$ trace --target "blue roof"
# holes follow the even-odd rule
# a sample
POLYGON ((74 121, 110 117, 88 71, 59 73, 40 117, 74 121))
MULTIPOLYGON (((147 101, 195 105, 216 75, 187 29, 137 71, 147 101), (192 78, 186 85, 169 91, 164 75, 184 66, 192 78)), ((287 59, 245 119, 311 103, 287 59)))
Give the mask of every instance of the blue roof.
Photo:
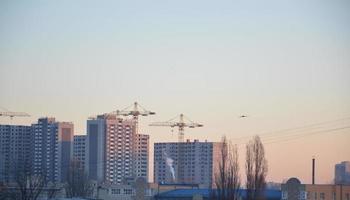
MULTIPOLYGON (((156 197, 165 198, 183 198, 188 197, 186 198, 192 197, 195 195, 200 195, 204 197, 208 198, 210 194, 210 189, 175 189, 170 191, 169 191, 158 194, 156 197)), ((269 190, 265 190, 265 195, 266 199, 281 199, 281 191, 279 190, 275 190, 267 189, 269 190)), ((244 189, 242 189, 238 191, 242 194, 243 198, 246 196, 246 190, 244 189)))
POLYGON ((163 197, 192 197, 194 195, 199 194, 203 196, 209 196, 209 189, 175 189, 173 190, 161 193, 158 195, 156 196, 163 197))

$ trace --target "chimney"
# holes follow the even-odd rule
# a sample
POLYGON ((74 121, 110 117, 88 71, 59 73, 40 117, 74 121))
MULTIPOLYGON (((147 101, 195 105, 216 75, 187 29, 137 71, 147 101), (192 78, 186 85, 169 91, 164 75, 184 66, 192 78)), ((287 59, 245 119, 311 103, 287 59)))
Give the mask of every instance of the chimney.
POLYGON ((312 163, 312 183, 314 186, 315 182, 315 159, 313 156, 312 163))

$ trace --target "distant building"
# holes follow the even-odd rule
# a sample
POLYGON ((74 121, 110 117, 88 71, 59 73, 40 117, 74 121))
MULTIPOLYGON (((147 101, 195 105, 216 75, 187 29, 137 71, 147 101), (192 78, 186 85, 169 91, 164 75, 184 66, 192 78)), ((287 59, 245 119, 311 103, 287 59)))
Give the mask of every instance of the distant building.
POLYGON ((154 179, 155 183, 176 183, 199 184, 203 187, 207 188, 213 185, 214 174, 217 167, 218 159, 221 143, 207 142, 200 142, 195 139, 193 143, 187 140, 187 142, 181 143, 154 143, 154 179), (181 152, 177 151, 181 144, 181 152))
POLYGON ((32 125, 33 129, 34 139, 34 155, 33 166, 34 174, 45 175, 46 181, 55 182, 64 182, 68 173, 69 165, 71 160, 73 156, 73 134, 74 128, 72 123, 68 122, 56 122, 54 118, 40 118, 37 123, 32 125))
MULTIPOLYGON (((121 199, 122 200, 151 200, 158 199, 155 197, 159 197, 159 194, 166 193, 170 191, 177 190, 183 190, 187 189, 187 193, 194 189, 198 189, 198 185, 186 184, 160 184, 160 185, 153 183, 147 183, 147 180, 141 177, 126 184, 99 184, 99 193, 95 192, 94 196, 98 199, 111 200, 121 199)), ((210 190, 206 189, 207 193, 210 190)), ((172 199, 174 198, 169 198, 172 199)))
POLYGON ((281 185, 282 200, 350 200, 350 186, 343 185, 321 184, 303 184, 296 178, 290 178, 287 182, 281 185))
POLYGON ((350 161, 344 161, 340 163, 335 165, 335 184, 343 184, 350 185, 350 161))
POLYGON ((281 189, 281 183, 271 182, 267 182, 266 185, 266 189, 270 189, 279 190, 281 189))
POLYGON ((152 198, 156 193, 156 187, 152 184, 146 182, 148 181, 141 177, 127 184, 101 184, 100 187, 98 195, 98 199, 111 200, 121 199, 124 200, 150 200, 154 198, 152 198))
POLYGON ((135 134, 135 121, 130 119, 123 119, 111 114, 103 114, 87 121, 86 165, 85 166, 90 178, 100 183, 122 184, 125 180, 130 179, 134 180, 138 177, 142 177, 148 180, 148 161, 149 139, 149 135, 135 134))
POLYGON ((74 159, 79 161, 81 164, 81 166, 84 166, 85 164, 86 144, 86 135, 74 135, 73 151, 73 155, 74 159))
MULTIPOLYGON (((212 190, 207 188, 203 189, 199 189, 197 188, 189 189, 178 188, 163 192, 161 192, 157 193, 159 194, 154 195, 154 199, 157 200, 212 200, 211 195, 216 192, 218 192, 214 189, 212 190)), ((264 200, 281 200, 281 192, 280 190, 276 190, 266 189, 264 192, 264 200)), ((246 200, 247 198, 247 193, 245 189, 240 189, 238 192, 239 196, 238 199, 241 200, 246 200)))
POLYGON ((0 182, 14 182, 16 173, 31 172, 32 160, 32 130, 31 126, 11 125, 0 125, 0 182))

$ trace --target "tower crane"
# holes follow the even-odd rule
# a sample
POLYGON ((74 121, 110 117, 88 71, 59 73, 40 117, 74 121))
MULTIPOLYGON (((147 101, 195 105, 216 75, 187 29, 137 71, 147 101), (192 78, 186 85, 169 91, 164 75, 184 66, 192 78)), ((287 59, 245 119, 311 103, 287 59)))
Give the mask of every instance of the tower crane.
POLYGON ((172 128, 177 127, 178 127, 178 142, 184 142, 184 128, 186 127, 190 128, 203 127, 203 125, 198 123, 196 123, 187 118, 184 114, 179 114, 181 115, 177 116, 176 117, 164 122, 155 122, 150 124, 150 126, 167 126, 172 128), (177 118, 179 118, 179 121, 173 121, 177 118), (189 122, 185 122, 185 118, 187 121, 189 122))
POLYGON ((177 150, 176 169, 176 175, 175 175, 177 183, 184 183, 189 180, 185 180, 184 171, 184 153, 185 155, 184 148, 184 144, 185 146, 184 139, 184 131, 185 127, 191 128, 202 127, 203 125, 192 121, 186 117, 182 114, 179 115, 174 118, 164 122, 155 122, 150 124, 150 126, 167 126, 172 128, 177 127, 178 127, 178 141, 177 146, 178 146, 177 150), (180 121, 175 121, 178 117, 180 121), (189 122, 185 122, 185 118, 187 121, 189 122))
POLYGON ((14 118, 12 117, 29 117, 30 115, 24 112, 13 112, 3 108, 3 110, 6 110, 4 111, 0 111, 0 116, 4 116, 9 117, 12 119, 14 118))
POLYGON ((141 106, 141 105, 136 102, 134 102, 134 104, 122 110, 117 110, 116 113, 117 115, 124 116, 133 116, 133 118, 135 122, 135 133, 138 134, 138 118, 141 114, 141 116, 155 115, 156 113, 152 111, 147 110, 141 106), (133 109, 129 109, 132 107, 133 105, 133 109))

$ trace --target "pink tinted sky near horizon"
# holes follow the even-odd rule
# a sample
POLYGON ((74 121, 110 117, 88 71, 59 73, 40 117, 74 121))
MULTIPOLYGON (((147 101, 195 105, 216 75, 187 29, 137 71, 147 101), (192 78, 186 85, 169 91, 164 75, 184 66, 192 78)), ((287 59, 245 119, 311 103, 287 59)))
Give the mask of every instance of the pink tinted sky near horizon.
POLYGON ((30 124, 43 116, 55 116, 59 121, 74 121, 76 134, 84 134, 86 130, 86 121, 89 116, 122 108, 138 100, 146 108, 156 111, 157 115, 141 119, 140 131, 151 135, 151 143, 177 140, 176 130, 147 126, 154 121, 164 121, 182 112, 195 121, 203 123, 204 127, 186 131, 186 138, 213 141, 219 141, 224 134, 235 143, 243 143, 239 150, 242 179, 244 172, 244 142, 236 138, 260 134, 265 145, 269 168, 268 179, 277 182, 296 176, 306 183, 311 183, 311 157, 316 156, 316 181, 320 183, 330 183, 334 175, 334 165, 344 160, 350 160, 350 131, 347 129, 311 134, 315 131, 349 126, 350 122, 346 119, 312 128, 277 133, 270 139, 264 133, 350 117, 350 24, 349 2, 344 0, 322 1, 274 1, 175 1, 136 2, 108 1, 93 2, 79 1, 40 2, 36 1, 15 2, 11 1, 0 1, 0 106, 15 111, 24 111, 31 114, 31 118, 0 119, 1 124, 30 124), (302 134, 296 139, 287 140, 289 134, 302 134), (237 118, 242 114, 248 114, 248 118, 237 118), (269 143, 282 137, 279 142, 269 143))

